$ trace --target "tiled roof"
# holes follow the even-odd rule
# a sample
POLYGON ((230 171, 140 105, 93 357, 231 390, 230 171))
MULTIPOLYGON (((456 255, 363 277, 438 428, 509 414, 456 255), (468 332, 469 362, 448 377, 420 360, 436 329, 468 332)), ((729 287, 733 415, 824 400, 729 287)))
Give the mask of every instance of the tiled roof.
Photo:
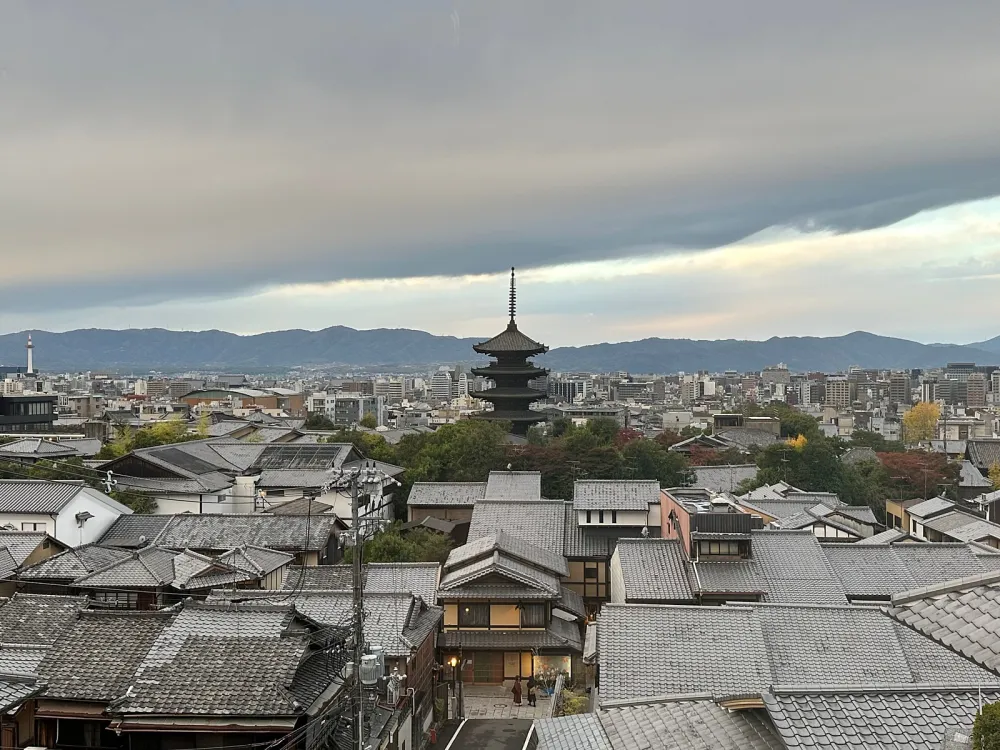
POLYGON ((887 544, 911 539, 910 535, 904 530, 891 528, 872 536, 864 538, 855 543, 857 545, 872 545, 887 544))
POLYGON ((265 510, 265 512, 276 514, 291 515, 313 515, 333 513, 334 509, 333 505, 317 498, 307 497, 303 497, 292 500, 279 503, 281 504, 272 505, 265 510))
MULTIPOLYGON (((589 527, 579 524, 578 513, 574 508, 572 502, 564 502, 566 515, 563 553, 566 558, 575 559, 583 558, 592 560, 609 559, 613 553, 619 539, 628 538, 642 538, 642 527, 589 527)), ((654 527, 648 530, 658 535, 659 529, 654 527)))
POLYGON ((597 714, 613 748, 667 748, 677 750, 783 750, 783 745, 774 732, 765 713, 760 710, 729 711, 710 700, 647 704, 608 709, 597 714))
POLYGON ((592 712, 555 718, 536 720, 534 725, 538 740, 537 750, 615 750, 608 737, 597 714, 592 712))
POLYGON ((900 626, 875 607, 824 605, 791 606, 777 605, 753 605, 759 618, 774 681, 778 685, 846 685, 885 686, 919 684, 953 685, 984 684, 1000 685, 1000 679, 950 651, 900 626))
POLYGON ((21 571, 19 578, 26 580, 73 580, 93 572, 130 556, 130 552, 124 549, 91 544, 67 550, 21 571))
POLYGON ((866 446, 849 448, 845 453, 841 455, 841 462, 849 464, 854 464, 872 461, 878 461, 877 455, 873 448, 866 446))
POLYGON ((428 482, 418 482, 413 484, 406 505, 415 507, 436 506, 448 506, 471 507, 485 495, 486 483, 428 482))
POLYGON ((921 519, 926 518, 934 514, 943 512, 955 507, 953 502, 942 497, 936 497, 924 501, 912 506, 908 509, 908 513, 921 519))
POLYGON ((561 586, 561 598, 556 604, 556 606, 572 614, 574 614, 582 618, 587 616, 587 612, 586 607, 582 596, 575 591, 565 586, 561 586))
POLYGON ((39 675, 39 665, 49 651, 51 647, 46 645, 20 646, 7 646, 0 643, 0 675, 39 675))
POLYGON ((16 566, 21 566, 29 556, 33 553, 49 538, 45 532, 0 531, 0 547, 8 551, 16 566))
POLYGON ((777 689, 764 696, 765 704, 774 727, 789 750, 808 748, 812 750, 831 750, 845 748, 860 750, 941 750, 948 731, 970 728, 980 704, 1000 700, 1000 693, 972 690, 950 690, 946 688, 836 691, 777 689))
POLYGON ((647 512, 650 504, 657 504, 660 499, 660 484, 654 480, 579 480, 574 483, 574 494, 573 505, 576 510, 614 510, 647 512))
POLYGON ((716 433, 715 437, 740 448, 747 449, 758 446, 765 447, 778 442, 779 438, 769 431, 753 428, 746 427, 742 428, 731 428, 716 433))
POLYGON ((653 601, 658 602, 682 602, 695 601, 687 575, 684 556, 680 541, 673 539, 624 539, 619 541, 617 548, 624 584, 626 601, 635 602, 653 601))
POLYGON ((703 594, 757 594, 766 595, 768 588, 754 561, 727 561, 713 562, 698 561, 689 563, 693 574, 693 584, 703 594))
POLYGON ((1000 673, 1000 645, 997 635, 1000 630, 1000 573, 993 571, 986 573, 901 593, 894 597, 888 611, 890 616, 917 632, 994 672, 1000 673))
POLYGON ((244 544, 286 551, 325 550, 334 532, 336 518, 328 515, 318 517, 265 514, 182 514, 173 516, 172 522, 164 528, 155 541, 157 545, 179 549, 183 548, 225 550, 244 544))
MULTIPOLYGON (((495 577, 499 576, 511 582, 546 592, 551 598, 560 596, 560 580, 548 572, 539 569, 517 559, 509 557, 499 551, 495 551, 492 556, 481 558, 463 566, 451 569, 442 576, 439 586, 439 597, 444 598, 450 597, 453 591, 485 578, 490 578, 490 588, 494 585, 495 577)), ((478 590, 483 590, 480 582, 478 590)))
POLYGON ((141 546, 140 539, 146 543, 153 543, 156 538, 173 519, 172 515, 157 515, 131 514, 120 516, 114 521, 101 538, 98 543, 105 546, 126 547, 136 547, 141 546))
POLYGON ((959 512, 952 512, 927 520, 924 524, 927 528, 937 531, 952 539, 967 542, 972 542, 990 538, 1000 540, 1000 525, 959 512))
POLYGON ((497 550, 559 576, 568 576, 569 570, 565 558, 558 552, 545 548, 541 548, 505 531, 501 530, 486 536, 472 539, 466 544, 454 549, 450 552, 444 567, 446 571, 484 556, 488 556, 497 550))
POLYGON ((129 684, 131 696, 120 703, 114 712, 125 714, 272 716, 292 716, 298 712, 289 691, 296 671, 308 645, 306 638, 282 637, 292 616, 292 607, 257 608, 250 605, 234 608, 187 604, 159 634, 135 671, 129 684))
POLYGON ((789 603, 821 603, 842 602, 846 599, 843 587, 823 553, 814 535, 808 531, 765 531, 752 532, 752 550, 759 572, 767 582, 767 601, 789 603))
POLYGON ((969 460, 978 468, 982 470, 987 470, 995 463, 1000 462, 1000 439, 970 439, 966 441, 966 450, 969 460))
POLYGON ((507 352, 523 352, 527 354, 542 353, 547 351, 548 347, 533 340, 519 331, 513 318, 504 331, 488 340, 474 345, 473 349, 480 353, 507 352))
POLYGON ((801 514, 817 504, 812 498, 793 496, 789 498, 755 499, 738 499, 739 504, 749 509, 760 513, 779 521, 793 517, 801 514))
POLYGON ((132 612, 99 612, 83 611, 46 654, 39 666, 39 673, 47 683, 46 698, 104 702, 123 696, 130 683, 134 672, 172 617, 170 613, 132 612))
POLYGON ((565 524, 564 501, 534 500, 501 500, 485 499, 475 504, 467 540, 474 541, 501 532, 562 557, 564 550, 565 524))
POLYGON ((37 438, 24 438, 0 445, 0 456, 10 455, 15 456, 31 456, 43 458, 80 455, 72 447, 37 438))
POLYGON ((541 498, 541 473, 534 471, 491 471, 485 487, 484 497, 494 499, 528 500, 541 498))
POLYGON ((598 618, 598 647, 601 675, 601 701, 613 701, 687 694, 710 694, 720 696, 754 693, 758 694, 773 682, 758 618, 752 609, 657 605, 625 605, 605 604, 598 618))
MULTIPOLYGON (((412 592, 429 604, 433 604, 438 582, 438 573, 440 566, 436 563, 370 563, 365 566, 365 592, 370 593, 412 592)), ((295 566, 290 568, 283 585, 284 590, 350 590, 352 586, 352 567, 348 565, 324 565, 307 567, 295 566)))
POLYGON ((78 612, 88 603, 85 597, 62 596, 16 593, 12 598, 0 604, 0 643, 51 645, 59 641, 66 630, 75 622, 78 612))
POLYGON ((692 486, 708 489, 717 492, 734 492, 737 486, 744 480, 753 478, 756 474, 758 467, 754 464, 746 464, 743 465, 705 466, 691 467, 695 475, 695 480, 692 486))
POLYGON ((0 480, 0 513, 53 514, 57 513, 84 488, 84 481, 13 480, 0 480))
POLYGON ((438 646, 443 648, 523 650, 538 649, 564 650, 582 653, 582 643, 578 625, 553 618, 548 630, 445 631, 438 637, 438 646))
POLYGON ((0 711, 5 712, 15 708, 28 699, 42 692, 46 686, 32 678, 9 676, 0 678, 0 711))
POLYGON ((984 568, 973 552, 965 545, 940 544, 912 545, 887 544, 883 545, 827 544, 821 546, 824 554, 843 585, 849 599, 872 598, 885 598, 921 586, 939 583, 964 575, 981 572, 984 568))
POLYGON ((962 461, 960 469, 960 486, 964 487, 981 488, 992 488, 992 482, 980 472, 980 471, 971 461, 962 461))
POLYGON ((264 576, 290 563, 294 558, 291 554, 267 548, 249 545, 243 545, 220 555, 217 562, 245 571, 253 573, 259 576, 264 576))
POLYGON ((173 561, 178 553, 161 547, 151 546, 133 552, 129 558, 113 562, 106 567, 76 580, 75 585, 85 588, 114 587, 140 587, 147 588, 168 585, 174 580, 174 570, 173 561))

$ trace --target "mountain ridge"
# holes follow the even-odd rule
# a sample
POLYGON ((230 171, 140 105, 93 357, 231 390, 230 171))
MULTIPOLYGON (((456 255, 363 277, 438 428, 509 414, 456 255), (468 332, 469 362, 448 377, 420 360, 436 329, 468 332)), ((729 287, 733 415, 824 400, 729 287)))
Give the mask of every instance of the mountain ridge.
MULTIPOLYGON (((144 372, 155 369, 162 372, 243 370, 248 372, 285 371, 294 367, 396 367, 480 361, 471 346, 488 338, 440 336, 409 328, 356 329, 345 326, 333 326, 316 331, 297 329, 242 335, 214 329, 203 331, 177 331, 161 328, 115 330, 91 328, 63 332, 29 331, 0 335, 0 364, 21 364, 25 357, 24 343, 29 332, 34 339, 36 367, 46 371, 111 370, 144 372)), ((555 348, 537 359, 539 364, 557 371, 636 372, 752 371, 783 362, 795 371, 839 371, 851 366, 899 369, 942 366, 948 362, 973 361, 982 364, 1000 363, 1000 337, 973 344, 927 344, 860 331, 838 336, 771 337, 765 340, 733 339, 706 340, 651 337, 633 341, 555 348)))

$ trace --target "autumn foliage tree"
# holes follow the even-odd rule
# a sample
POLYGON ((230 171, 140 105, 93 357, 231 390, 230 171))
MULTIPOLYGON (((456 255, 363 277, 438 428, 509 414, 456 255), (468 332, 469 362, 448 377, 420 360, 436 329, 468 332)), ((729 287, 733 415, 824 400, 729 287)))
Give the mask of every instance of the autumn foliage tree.
POLYGON ((915 497, 929 498, 941 493, 943 486, 953 485, 957 482, 959 468, 957 464, 949 463, 943 454, 915 451, 877 453, 879 459, 893 483, 893 488, 906 498, 915 497))
POLYGON ((906 444, 913 444, 934 439, 936 431, 936 426, 941 413, 939 404, 931 402, 917 402, 902 418, 903 430, 903 439, 906 444))

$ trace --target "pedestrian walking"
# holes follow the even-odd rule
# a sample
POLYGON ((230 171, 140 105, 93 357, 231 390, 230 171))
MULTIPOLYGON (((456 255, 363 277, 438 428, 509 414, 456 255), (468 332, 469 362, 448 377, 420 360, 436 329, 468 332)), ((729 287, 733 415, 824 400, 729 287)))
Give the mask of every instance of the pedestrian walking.
POLYGON ((521 704, 523 691, 520 677, 518 676, 515 680, 512 690, 514 698, 514 706, 520 706, 521 704))
POLYGON ((532 707, 536 706, 536 692, 537 682, 532 674, 528 679, 526 683, 527 693, 528 705, 532 707))

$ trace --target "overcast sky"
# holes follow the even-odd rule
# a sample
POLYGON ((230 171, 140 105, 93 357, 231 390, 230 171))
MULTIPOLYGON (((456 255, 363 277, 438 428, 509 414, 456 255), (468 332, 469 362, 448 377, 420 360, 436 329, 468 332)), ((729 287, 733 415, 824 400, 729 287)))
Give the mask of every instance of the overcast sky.
POLYGON ((518 265, 522 329, 553 346, 648 337, 751 338, 864 330, 928 341, 970 341, 1000 335, 1000 86, 1000 2, 927 0, 646 2, 474 0, 143 2, 9 0, 0 8, 0 331, 94 327, 218 328, 245 333, 285 328, 408 327, 459 335, 491 335, 505 323, 507 268, 518 265))

